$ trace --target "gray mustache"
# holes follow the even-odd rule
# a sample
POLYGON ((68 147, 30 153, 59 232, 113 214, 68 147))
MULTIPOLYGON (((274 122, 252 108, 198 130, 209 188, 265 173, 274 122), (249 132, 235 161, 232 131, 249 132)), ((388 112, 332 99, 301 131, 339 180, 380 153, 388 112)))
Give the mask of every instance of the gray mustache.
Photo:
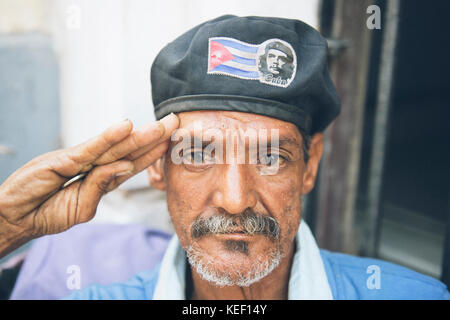
POLYGON ((274 240, 280 238, 280 227, 278 222, 274 218, 259 214, 258 214, 251 210, 247 210, 238 215, 231 214, 224 212, 220 212, 206 219, 202 218, 197 219, 193 224, 191 230, 191 236, 195 239, 210 234, 224 234, 236 232, 238 230, 248 235, 264 235, 274 240))

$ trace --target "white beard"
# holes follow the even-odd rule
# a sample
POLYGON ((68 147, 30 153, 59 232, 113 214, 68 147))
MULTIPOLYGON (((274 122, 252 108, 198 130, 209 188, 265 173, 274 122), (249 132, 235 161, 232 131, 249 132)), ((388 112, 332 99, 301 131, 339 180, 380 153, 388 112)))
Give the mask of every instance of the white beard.
MULTIPOLYGON (((279 264, 283 256, 280 250, 272 250, 267 254, 259 255, 254 263, 250 266, 249 270, 243 273, 238 270, 244 266, 234 263, 220 261, 220 259, 214 258, 214 259, 193 246, 189 246, 186 250, 189 263, 194 268, 201 278, 214 284, 219 287, 232 286, 247 287, 259 281, 273 271, 279 264)), ((248 264, 243 267, 248 268, 248 264)))

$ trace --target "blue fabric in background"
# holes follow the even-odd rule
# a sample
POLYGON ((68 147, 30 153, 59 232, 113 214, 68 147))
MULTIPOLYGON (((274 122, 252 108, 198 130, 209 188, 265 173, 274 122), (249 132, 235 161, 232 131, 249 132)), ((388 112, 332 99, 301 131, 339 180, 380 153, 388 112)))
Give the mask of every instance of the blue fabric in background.
POLYGON ((34 241, 20 272, 10 299, 58 299, 68 296, 73 292, 66 283, 75 270, 72 266, 79 267, 81 285, 81 289, 89 286, 95 283, 104 285, 127 280, 138 273, 152 269, 162 258, 171 236, 166 233, 138 225, 117 225, 83 224, 74 227, 67 231, 59 234, 43 237, 34 241))

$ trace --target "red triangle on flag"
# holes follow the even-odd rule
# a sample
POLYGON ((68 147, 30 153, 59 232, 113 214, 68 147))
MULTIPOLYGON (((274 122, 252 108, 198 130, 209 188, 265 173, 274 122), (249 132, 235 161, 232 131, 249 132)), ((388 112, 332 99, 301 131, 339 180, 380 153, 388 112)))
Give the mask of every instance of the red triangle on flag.
POLYGON ((231 53, 225 46, 218 42, 214 41, 210 41, 209 55, 209 70, 213 69, 219 65, 231 60, 235 58, 231 53))

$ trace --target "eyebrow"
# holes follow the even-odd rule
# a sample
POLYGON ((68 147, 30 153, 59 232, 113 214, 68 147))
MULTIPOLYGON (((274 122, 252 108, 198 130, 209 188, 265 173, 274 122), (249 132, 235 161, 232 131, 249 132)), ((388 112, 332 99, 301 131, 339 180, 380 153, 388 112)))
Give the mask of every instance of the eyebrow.
MULTIPOLYGON (((297 139, 289 137, 281 137, 280 136, 278 145, 281 147, 293 147, 300 148, 302 147, 302 143, 297 139)), ((210 140, 204 139, 203 138, 203 137, 196 136, 193 134, 191 134, 191 139, 192 145, 195 138, 199 139, 203 148, 207 146, 211 143, 215 141, 215 137, 213 135, 210 140)), ((268 141, 267 146, 270 147, 271 145, 271 141, 269 138, 268 141)))
MULTIPOLYGON (((287 137, 283 137, 279 139, 279 146, 288 146, 301 147, 301 142, 296 139, 291 138, 287 137)), ((270 146, 270 143, 269 144, 270 146)))

